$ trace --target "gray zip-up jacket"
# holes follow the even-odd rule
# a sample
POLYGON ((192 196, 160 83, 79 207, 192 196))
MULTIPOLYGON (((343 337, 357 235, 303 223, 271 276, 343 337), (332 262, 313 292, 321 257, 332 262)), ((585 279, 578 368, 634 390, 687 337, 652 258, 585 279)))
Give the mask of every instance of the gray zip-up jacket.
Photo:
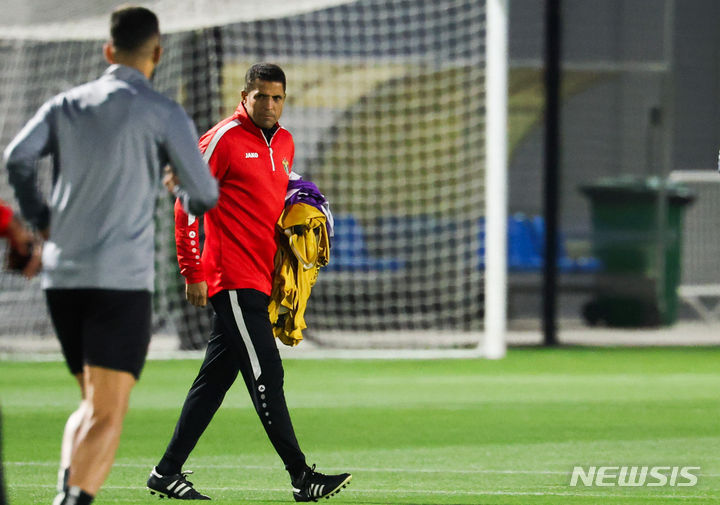
POLYGON ((24 218, 40 229, 50 228, 50 236, 43 250, 43 288, 94 288, 132 290, 154 290, 154 210, 165 164, 171 164, 181 183, 183 205, 193 214, 201 214, 214 206, 218 197, 218 187, 197 147, 197 133, 190 119, 179 104, 153 90, 147 78, 137 70, 123 65, 111 65, 100 78, 55 96, 43 105, 5 150, 4 156, 11 183, 24 218), (54 163, 52 192, 48 204, 40 192, 37 183, 37 160, 49 154, 54 163))

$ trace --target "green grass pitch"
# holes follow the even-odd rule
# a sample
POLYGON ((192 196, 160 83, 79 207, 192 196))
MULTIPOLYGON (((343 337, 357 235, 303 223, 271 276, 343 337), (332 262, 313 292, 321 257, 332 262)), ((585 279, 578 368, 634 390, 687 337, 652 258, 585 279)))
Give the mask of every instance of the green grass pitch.
MULTIPOLYGON (((302 448, 320 471, 352 471, 354 481, 330 502, 379 505, 470 504, 564 505, 569 504, 707 504, 720 502, 720 348, 573 349, 511 349, 505 360, 355 361, 329 360, 286 360, 286 393, 302 448), (574 466, 699 466, 697 486, 570 487, 570 474, 574 466)), ((4 465, 11 505, 49 504, 53 498, 60 438, 64 421, 77 402, 76 386, 61 363, 2 362, 0 390, 4 422, 4 465)), ((196 471, 191 480, 219 504, 268 504, 293 503, 288 479, 254 414, 242 383, 236 383, 185 467, 196 471)), ((165 448, 187 389, 199 365, 198 361, 149 361, 134 393, 115 466, 95 503, 102 504, 150 504, 159 501, 144 489, 146 476, 165 448)))

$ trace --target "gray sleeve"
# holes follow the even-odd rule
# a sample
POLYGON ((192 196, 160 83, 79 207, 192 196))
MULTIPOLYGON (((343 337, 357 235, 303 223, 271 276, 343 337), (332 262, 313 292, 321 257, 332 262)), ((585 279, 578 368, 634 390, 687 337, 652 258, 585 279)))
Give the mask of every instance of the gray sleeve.
POLYGON ((199 150, 197 133, 193 123, 182 108, 178 105, 170 115, 167 126, 165 148, 169 161, 180 181, 180 187, 175 195, 180 199, 184 209, 188 214, 200 215, 215 206, 218 198, 218 187, 217 182, 212 176, 207 165, 203 159, 199 150))
POLYGON ((50 115, 52 108, 52 102, 46 102, 23 128, 7 147, 4 153, 4 161, 8 171, 8 181, 13 188, 23 216, 30 223, 39 229, 46 229, 49 224, 49 208, 39 189, 37 178, 38 169, 37 165, 38 159, 50 153, 51 137, 50 115))

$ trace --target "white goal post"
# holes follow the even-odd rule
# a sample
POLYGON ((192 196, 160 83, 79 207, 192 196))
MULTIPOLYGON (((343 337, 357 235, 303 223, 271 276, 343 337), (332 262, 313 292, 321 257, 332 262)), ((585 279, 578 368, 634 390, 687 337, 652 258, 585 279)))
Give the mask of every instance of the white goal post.
POLYGON ((486 266, 485 283, 485 334, 483 344, 483 356, 494 359, 504 357, 506 349, 507 303, 507 242, 504 238, 507 234, 507 176, 508 158, 507 116, 508 102, 508 63, 509 59, 508 42, 508 14, 509 0, 487 0, 486 59, 486 232, 485 261, 486 266))
POLYGON ((670 172, 669 179, 689 188, 696 198, 684 213, 683 220, 681 248, 681 277, 678 293, 679 299, 691 307, 704 322, 717 324, 720 320, 720 257, 717 253, 717 245, 720 240, 720 175, 716 170, 706 169, 702 170, 677 170, 670 172))

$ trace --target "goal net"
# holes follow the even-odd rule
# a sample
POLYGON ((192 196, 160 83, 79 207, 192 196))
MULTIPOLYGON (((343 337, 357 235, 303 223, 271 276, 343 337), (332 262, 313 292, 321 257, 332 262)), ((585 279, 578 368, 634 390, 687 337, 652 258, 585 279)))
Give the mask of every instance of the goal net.
MULTIPOLYGON (((200 134, 237 107, 247 67, 256 61, 272 61, 283 67, 288 77, 288 96, 281 123, 295 135, 296 151, 294 170, 318 185, 329 200, 336 220, 330 266, 322 270, 308 305, 306 338, 327 346, 390 347, 451 347, 478 346, 483 334, 485 306, 486 152, 486 2, 481 0, 305 0, 264 2, 272 17, 247 17, 249 10, 229 1, 172 0, 146 3, 160 18, 166 52, 154 78, 154 88, 178 100, 195 120, 200 134)), ((105 69, 101 48, 106 39, 108 14, 115 3, 76 0, 62 3, 46 0, 48 9, 18 7, 0 29, 0 142, 4 148, 45 99, 63 90, 96 77, 105 69)), ((181 348, 200 348, 208 337, 209 311, 190 307, 184 300, 184 283, 178 272, 173 241, 172 201, 158 189, 155 315, 155 333, 178 335, 181 348)), ((0 336, 20 343, 28 336, 51 338, 52 332, 39 285, 2 273, 0 277, 0 336)), ((16 205, 5 176, 0 181, 0 197, 16 205)), ((49 161, 40 174, 49 186, 49 161)))

